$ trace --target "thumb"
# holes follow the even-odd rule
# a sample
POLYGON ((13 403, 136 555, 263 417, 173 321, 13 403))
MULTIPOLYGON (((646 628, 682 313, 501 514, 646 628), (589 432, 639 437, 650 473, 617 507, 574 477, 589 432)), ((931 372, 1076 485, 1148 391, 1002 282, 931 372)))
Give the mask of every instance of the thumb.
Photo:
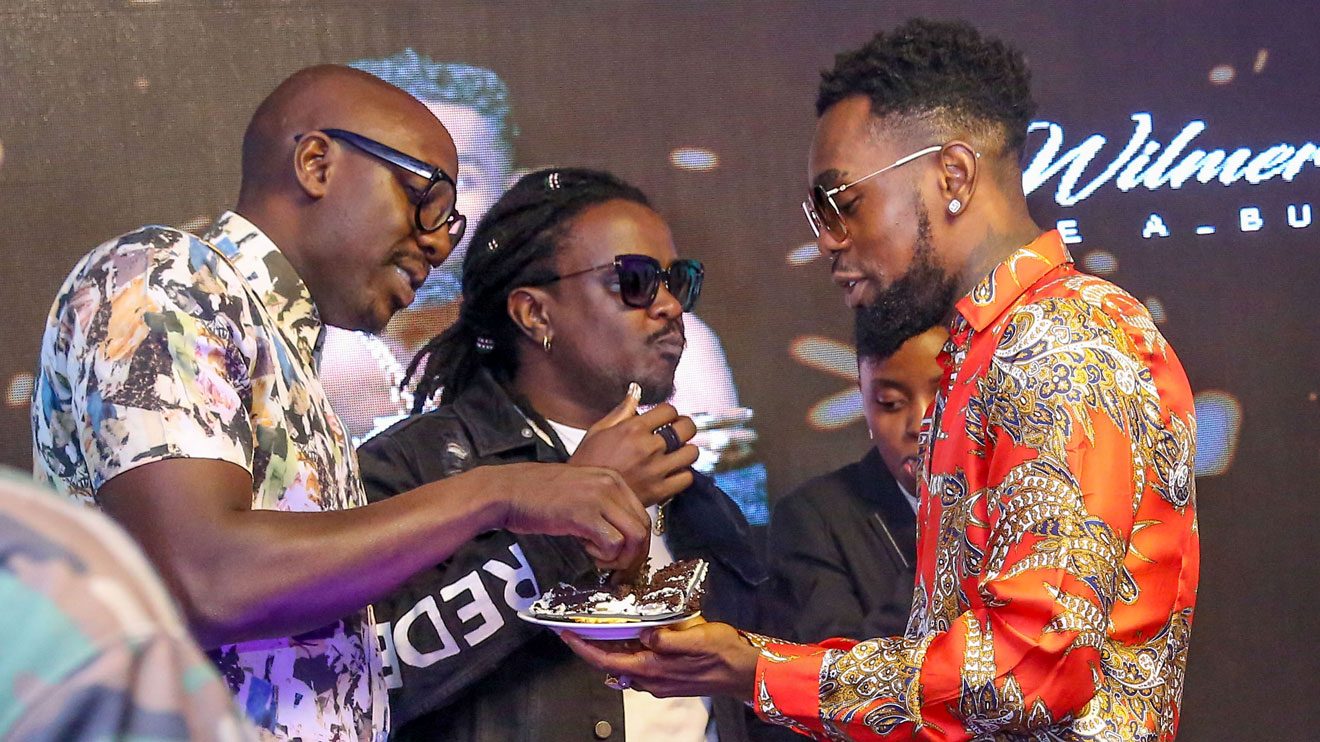
POLYGON ((635 382, 631 382, 626 395, 620 403, 612 410, 588 429, 588 435, 614 426, 636 415, 641 393, 641 386, 635 382))

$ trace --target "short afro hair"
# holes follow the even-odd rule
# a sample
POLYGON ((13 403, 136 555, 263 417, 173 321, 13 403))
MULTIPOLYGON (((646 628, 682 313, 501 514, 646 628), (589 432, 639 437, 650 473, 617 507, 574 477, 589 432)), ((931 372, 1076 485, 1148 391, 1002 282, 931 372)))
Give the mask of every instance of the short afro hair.
POLYGON ((837 55, 834 68, 823 72, 816 105, 818 116, 845 98, 863 94, 870 99, 872 116, 933 123, 944 135, 953 136, 964 133, 986 137, 988 144, 1002 140, 1006 153, 1022 153, 1029 124, 1037 109, 1030 92, 1030 73, 1020 52, 996 38, 985 38, 970 24, 960 21, 936 21, 919 18, 908 20, 890 33, 880 32, 861 48, 837 55))
POLYGON ((493 70, 461 63, 436 61, 411 49, 406 49, 389 57, 360 59, 349 63, 351 67, 370 73, 403 90, 424 103, 449 103, 471 107, 480 115, 490 120, 498 134, 495 145, 501 152, 512 159, 513 140, 519 132, 511 117, 508 86, 493 70))

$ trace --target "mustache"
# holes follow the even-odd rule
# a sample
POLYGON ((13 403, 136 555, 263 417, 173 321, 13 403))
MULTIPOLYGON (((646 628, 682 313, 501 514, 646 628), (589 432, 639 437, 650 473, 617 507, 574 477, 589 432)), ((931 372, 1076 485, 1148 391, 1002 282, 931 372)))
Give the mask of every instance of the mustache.
POLYGON ((683 323, 681 319, 675 319, 660 330, 648 336, 647 343, 652 344, 676 335, 686 346, 686 340, 683 323))

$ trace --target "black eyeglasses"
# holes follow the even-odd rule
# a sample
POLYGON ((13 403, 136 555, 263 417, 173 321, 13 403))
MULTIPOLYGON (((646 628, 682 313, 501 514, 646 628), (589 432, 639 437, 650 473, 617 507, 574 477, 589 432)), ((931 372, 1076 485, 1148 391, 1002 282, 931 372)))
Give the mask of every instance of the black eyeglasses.
POLYGON ((614 267, 617 275, 619 295, 626 306, 637 308, 646 308, 651 306, 656 299, 661 281, 680 304, 684 312, 691 312, 699 297, 704 277, 704 268, 700 261, 693 259, 682 259, 674 261, 667 269, 662 268, 658 260, 649 256, 633 254, 616 255, 612 262, 550 277, 538 283, 542 285, 614 267))
MULTIPOLYGON (((382 161, 427 180, 427 186, 414 198, 409 199, 415 204, 414 223, 419 232, 430 234, 444 228, 448 230, 451 245, 458 245, 466 231, 466 217, 456 210, 456 184, 453 178, 442 169, 367 137, 350 131, 334 128, 325 128, 320 131, 382 161)), ((303 135, 295 135, 294 140, 298 141, 303 135)))
POLYGON ((848 238, 849 232, 840 210, 833 197, 873 177, 906 164, 923 156, 941 151, 944 145, 932 145, 898 159, 893 163, 849 183, 828 189, 820 185, 812 186, 809 199, 802 202, 802 208, 817 239, 826 230, 835 241, 842 242, 848 238))

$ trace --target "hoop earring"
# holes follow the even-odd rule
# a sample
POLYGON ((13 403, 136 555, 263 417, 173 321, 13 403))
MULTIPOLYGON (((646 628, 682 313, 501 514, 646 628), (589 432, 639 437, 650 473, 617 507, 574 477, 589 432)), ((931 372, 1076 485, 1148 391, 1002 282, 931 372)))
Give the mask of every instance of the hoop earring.
POLYGON ((962 204, 960 200, 955 198, 948 205, 948 212, 951 214, 956 214, 962 209, 962 204))
POLYGON ((542 346, 546 354, 548 354, 551 352, 552 340, 550 334, 547 334, 543 337, 542 346))

